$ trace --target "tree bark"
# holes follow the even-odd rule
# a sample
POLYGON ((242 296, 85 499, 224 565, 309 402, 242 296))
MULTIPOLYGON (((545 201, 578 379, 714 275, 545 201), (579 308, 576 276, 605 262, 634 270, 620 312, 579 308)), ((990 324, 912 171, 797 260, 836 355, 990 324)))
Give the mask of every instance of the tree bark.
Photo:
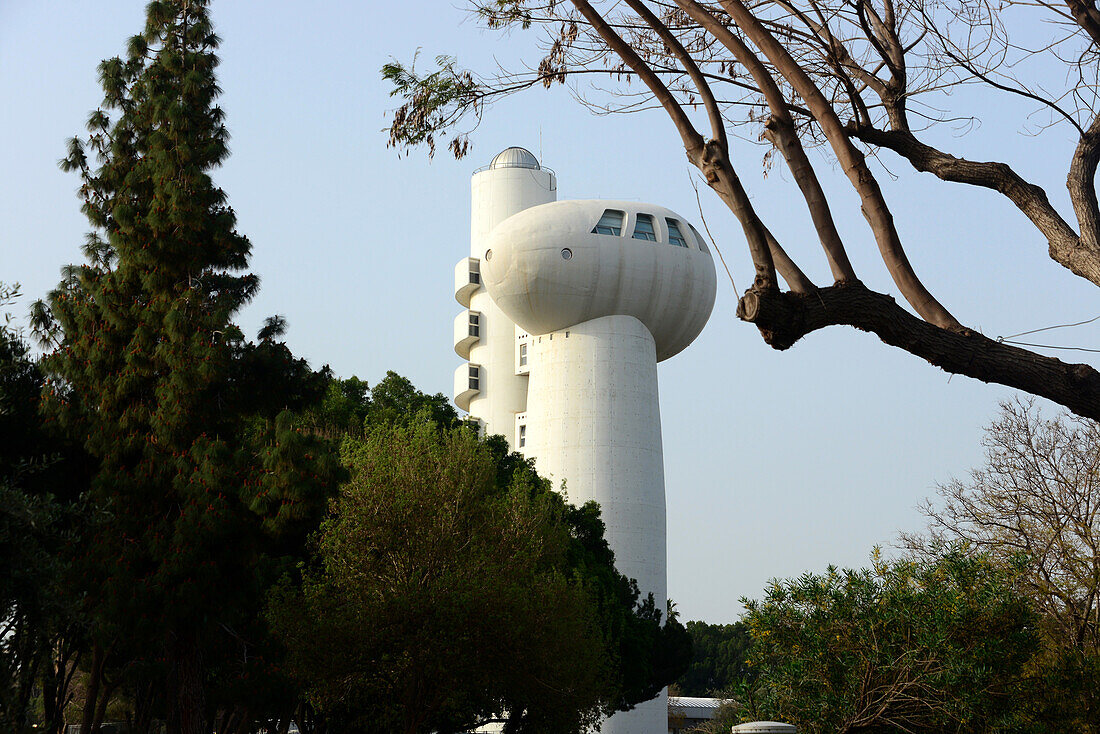
POLYGON ((168 719, 168 734, 205 734, 205 699, 202 658, 196 633, 191 631, 174 634, 169 645, 169 668, 167 692, 169 712, 168 719))
POLYGON ((890 296, 872 291, 859 283, 845 283, 823 288, 806 295, 749 289, 738 303, 738 315, 741 319, 756 324, 767 343, 777 349, 786 350, 805 335, 831 325, 847 325, 876 334, 882 341, 920 357, 948 372, 1015 388, 1052 400, 1085 417, 1100 421, 1100 372, 1086 364, 1070 364, 996 341, 966 328, 948 329, 937 327, 914 316, 899 306, 890 296))
POLYGON ((95 708, 91 729, 92 732, 98 732, 103 722, 107 707, 114 692, 117 687, 117 682, 113 684, 109 683, 105 679, 102 685, 102 690, 99 695, 95 708))
POLYGON ((95 715, 100 694, 100 688, 103 676, 103 670, 106 656, 102 646, 98 644, 94 645, 82 715, 81 734, 93 734, 95 723, 95 715))
MULTIPOLYGON (((973 161, 956 157, 921 142, 911 132, 894 130, 887 131, 865 126, 849 125, 848 130, 852 136, 867 143, 889 149, 908 160, 917 171, 930 172, 945 181, 962 183, 994 190, 1008 198, 1035 226, 1047 239, 1051 258, 1079 276, 1100 286, 1100 251, 1095 247, 1088 247, 1086 238, 1080 237, 1050 203, 1046 193, 1042 188, 1023 179, 1007 164, 994 161, 973 161)), ((1095 208, 1095 189, 1091 179, 1095 176, 1098 139, 1095 132, 1091 137, 1083 140, 1074 159, 1068 182, 1072 199, 1083 223, 1088 223, 1088 201, 1095 208)))
POLYGON ((931 294, 917 276, 904 250, 890 212, 877 181, 867 166, 864 154, 852 143, 832 106, 810 76, 741 0, 720 0, 721 5, 733 20, 801 97, 819 125, 843 170, 861 200, 861 210, 870 227, 878 245, 882 259, 900 292, 923 319, 944 328, 960 328, 959 322, 931 294))
POLYGON ((152 727, 152 720, 153 704, 157 693, 157 689, 152 682, 147 682, 139 688, 135 697, 132 723, 131 724, 132 734, 150 734, 152 727))

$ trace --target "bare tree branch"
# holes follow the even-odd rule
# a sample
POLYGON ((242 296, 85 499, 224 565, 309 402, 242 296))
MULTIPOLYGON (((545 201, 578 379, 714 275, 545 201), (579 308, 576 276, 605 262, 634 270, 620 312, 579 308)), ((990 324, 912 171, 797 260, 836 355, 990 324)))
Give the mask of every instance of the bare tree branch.
POLYGON ((949 330, 940 328, 914 317, 888 296, 870 290, 860 283, 823 287, 810 295, 746 293, 738 307, 739 317, 756 325, 770 346, 785 350, 807 334, 832 325, 846 325, 874 333, 885 343, 905 350, 949 372, 1009 386, 1050 399, 1084 416, 1100 416, 1100 373, 1087 365, 1066 363, 996 341, 970 330, 949 330))
POLYGON ((833 108, 806 72, 748 10, 740 0, 720 0, 723 8, 788 81, 805 101, 827 138, 843 169, 862 201, 862 209, 875 237, 885 264, 895 283, 905 298, 925 320, 945 329, 962 329, 961 325, 927 290, 916 275, 904 251, 891 214, 875 178, 867 166, 863 154, 851 143, 833 108))

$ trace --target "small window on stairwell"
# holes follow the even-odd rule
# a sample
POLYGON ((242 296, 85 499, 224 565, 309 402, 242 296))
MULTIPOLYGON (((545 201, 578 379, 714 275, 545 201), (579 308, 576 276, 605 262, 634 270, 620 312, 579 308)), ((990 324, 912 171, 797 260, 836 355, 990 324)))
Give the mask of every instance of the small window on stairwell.
POLYGON ((624 215, 622 211, 606 209, 599 221, 592 230, 593 233, 607 235, 620 236, 622 231, 622 227, 624 215))
POLYGON ((479 390, 480 378, 480 368, 475 365, 469 365, 468 387, 472 390, 479 390))
POLYGON ((481 282, 480 277, 480 272, 479 261, 470 258, 469 263, 469 284, 480 285, 481 282))
POLYGON ((653 241, 657 241, 654 225, 654 221, 652 216, 647 214, 638 214, 633 235, 634 239, 653 241))
POLYGON ((479 337, 480 326, 479 323, 479 314, 471 312, 469 315, 469 326, 468 335, 472 337, 479 337))
POLYGON ((526 366, 528 357, 528 345, 525 343, 521 343, 519 346, 519 366, 526 366))
POLYGON ((521 448, 525 447, 526 439, 526 425, 520 425, 519 429, 518 440, 518 447, 521 448))

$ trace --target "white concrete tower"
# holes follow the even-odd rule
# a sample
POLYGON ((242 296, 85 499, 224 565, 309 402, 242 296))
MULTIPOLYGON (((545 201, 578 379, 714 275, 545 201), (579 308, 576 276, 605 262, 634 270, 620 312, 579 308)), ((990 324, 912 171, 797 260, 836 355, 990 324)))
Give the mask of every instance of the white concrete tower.
POLYGON ((516 447, 515 416, 526 409, 528 376, 520 373, 515 368, 516 330, 514 323, 495 304, 481 284, 480 267, 483 260, 490 231, 507 218, 527 208, 555 201, 557 185, 554 172, 541 167, 533 154, 523 148, 511 147, 496 155, 488 166, 474 173, 471 184, 471 255, 458 262, 455 268, 455 297, 466 308, 456 316, 454 323, 454 349, 466 362, 457 369, 454 376, 455 403, 479 421, 485 434, 502 434, 516 447))
MULTIPOLYGON (((558 486, 564 479, 569 499, 576 504, 598 501, 618 570, 637 581, 643 595, 652 593, 661 612, 667 599, 664 478, 656 364, 682 351, 699 334, 712 312, 716 286, 714 264, 703 240, 685 219, 662 207, 634 202, 586 200, 554 202, 519 208, 512 215, 494 221, 484 234, 475 227, 475 250, 479 255, 480 276, 495 315, 517 325, 508 357, 514 376, 530 383, 509 383, 505 405, 497 403, 496 383, 481 392, 483 408, 466 396, 471 412, 488 422, 490 432, 508 435, 511 447, 534 459, 539 472, 558 486), (510 414, 514 425, 509 433, 503 428, 510 414)), ((607 734, 659 734, 667 731, 667 695, 607 719, 601 730, 607 734)), ((493 364, 505 368, 504 354, 492 353, 493 364)), ((456 403, 463 408, 461 386, 456 374, 456 403)))

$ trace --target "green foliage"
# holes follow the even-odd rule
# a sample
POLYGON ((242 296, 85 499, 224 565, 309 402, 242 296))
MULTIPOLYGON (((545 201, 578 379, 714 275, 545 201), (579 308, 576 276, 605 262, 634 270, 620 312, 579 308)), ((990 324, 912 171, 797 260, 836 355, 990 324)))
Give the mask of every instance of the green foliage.
POLYGON ((1088 732, 1094 734, 1100 731, 1100 694, 1097 690, 1096 681, 1100 679, 1100 651, 1087 648, 1061 648, 1050 644, 1045 640, 1047 644, 1038 658, 1029 669, 1031 681, 1029 701, 1032 720, 1046 723, 1063 731, 1088 732))
MULTIPOLYGON (((470 72, 457 67, 455 59, 444 55, 436 58, 437 70, 425 75, 418 74, 415 69, 416 58, 407 66, 395 61, 383 65, 381 72, 384 79, 394 85, 389 95, 404 97, 407 101, 394 110, 388 147, 410 147, 423 144, 428 146, 430 156, 434 155, 437 135, 443 134, 469 111, 477 109, 481 88, 470 72)), ((457 159, 465 154, 468 144, 466 135, 456 135, 448 146, 457 159)))
POLYGON ((747 627, 741 622, 730 624, 710 624, 700 621, 690 621, 684 626, 691 638, 693 653, 692 663, 688 670, 676 683, 679 695, 704 697, 721 696, 739 684, 744 684, 750 680, 750 673, 747 665, 748 653, 751 640, 747 627))
POLYGON ((875 557, 872 569, 839 571, 831 566, 825 575, 807 574, 797 579, 772 583, 763 601, 748 601, 745 622, 752 634, 751 664, 760 678, 743 693, 743 717, 788 721, 804 732, 881 731, 1020 731, 1028 728, 1021 700, 1026 692, 1023 670, 1038 650, 1037 619, 1026 599, 1014 590, 1015 575, 985 557, 950 548, 934 558, 887 563, 875 557))
MULTIPOLYGON (((318 537, 318 563, 307 570, 300 588, 287 581, 274 596, 268 615, 290 649, 289 667, 315 705, 339 731, 456 731, 504 717, 507 732, 570 732, 592 726, 600 716, 648 698, 681 673, 691 655, 686 633, 677 621, 662 625, 651 600, 638 604, 637 586, 616 572, 596 506, 571 507, 517 454, 502 454, 499 441, 481 442, 468 427, 443 428, 427 419, 418 398, 402 402, 419 420, 368 419, 365 435, 346 437, 341 454, 352 475, 318 537)), ((403 382, 389 378, 398 395, 410 396, 403 382)))
POLYGON ((414 420, 428 420, 445 429, 456 427, 460 422, 457 412, 443 394, 428 395, 416 389, 408 379, 392 371, 387 371, 386 375, 372 390, 367 383, 356 377, 345 379, 329 379, 322 403, 309 411, 308 420, 315 431, 335 437, 348 433, 360 436, 368 425, 407 423, 414 420))
POLYGON ((987 460, 964 480, 952 480, 939 488, 940 502, 925 504, 930 538, 906 535, 904 539, 912 553, 923 554, 928 546, 952 541, 987 555, 1003 564, 1023 564, 1017 586, 1039 613, 1042 653, 1031 667, 1034 718, 1065 730, 1100 732, 1100 691, 1094 683, 1100 667, 1100 478, 1100 424, 1066 414, 1047 420, 1032 401, 1002 402, 1000 415, 988 426, 983 441, 987 460))
MULTIPOLYGON (((50 692, 56 657, 65 659, 73 650, 78 598, 69 588, 72 550, 82 528, 78 498, 84 479, 80 453, 47 433, 37 412, 43 377, 20 334, 5 320, 0 326, 0 436, 0 525, 0 589, 0 730, 16 732, 31 731, 33 708, 41 707, 40 715, 33 717, 50 732, 60 727, 60 700, 50 692)), ((18 287, 0 285, 0 308, 18 298, 18 287)))
POLYGON ((329 375, 315 373, 276 339, 284 325, 278 317, 265 324, 259 343, 250 343, 231 319, 255 295, 259 279, 246 272, 251 243, 235 230, 236 216, 209 174, 228 156, 227 138, 215 75, 217 41, 203 0, 155 0, 149 3, 145 31, 130 40, 126 57, 106 60, 99 67, 105 102, 88 120, 88 139, 73 138, 61 167, 80 174, 83 209, 92 227, 84 248, 87 263, 64 269, 64 280, 34 312, 35 329, 52 350, 45 359, 47 420, 80 441, 98 465, 88 496, 99 523, 85 546, 79 582, 91 608, 94 649, 118 677, 143 683, 152 677, 163 683, 170 730, 196 732, 205 716, 204 683, 213 670, 244 672, 251 642, 240 632, 254 625, 264 588, 294 562, 305 535, 316 526, 341 473, 325 441, 303 430, 292 414, 319 400, 329 375))
POLYGON ((428 395, 417 390, 409 380, 389 370, 385 377, 372 389, 369 416, 371 421, 381 423, 400 423, 416 419, 421 420, 425 419, 444 429, 452 428, 459 423, 459 418, 456 410, 442 393, 428 395))

